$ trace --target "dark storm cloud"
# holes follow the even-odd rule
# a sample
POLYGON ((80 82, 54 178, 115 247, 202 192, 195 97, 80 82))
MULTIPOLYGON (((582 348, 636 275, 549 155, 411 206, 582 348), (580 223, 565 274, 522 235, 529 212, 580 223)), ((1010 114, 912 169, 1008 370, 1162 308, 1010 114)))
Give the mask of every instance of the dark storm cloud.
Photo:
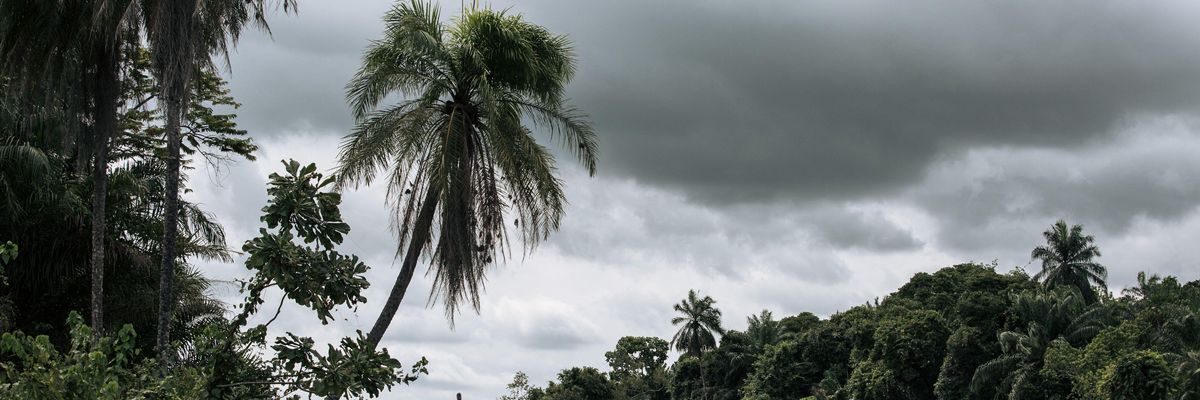
MULTIPOLYGON (((1116 124, 1133 115, 1191 112, 1200 99, 1200 30, 1193 21, 1197 5, 1184 2, 1063 1, 927 2, 923 6, 887 1, 798 2, 654 1, 563 2, 542 0, 517 3, 511 10, 572 38, 580 55, 580 71, 569 95, 595 118, 603 148, 601 170, 683 190, 701 201, 723 203, 780 199, 842 199, 872 196, 913 183, 937 155, 978 145, 1072 146, 1109 135, 1116 124)), ((274 43, 262 36, 247 38, 234 58, 235 93, 245 105, 241 122, 259 135, 280 135, 298 127, 341 136, 350 125, 342 88, 358 66, 358 52, 382 30, 379 18, 390 2, 363 3, 365 10, 320 1, 305 5, 301 15, 320 14, 320 28, 285 15, 274 18, 274 43)), ((447 3, 447 18, 457 10, 447 3)))
POLYGON ((630 4, 561 2, 520 8, 550 7, 544 18, 568 29, 582 54, 581 71, 573 96, 593 115, 603 135, 603 170, 633 175, 649 182, 682 188, 701 200, 717 202, 760 200, 780 197, 841 198, 872 195, 912 183, 938 154, 981 144, 1071 147, 1106 135, 1127 116, 1188 111, 1200 101, 1200 39, 1189 3, 1082 1, 928 2, 923 6, 891 1, 785 2, 641 2, 630 4))
POLYGON ((337 1, 303 2, 298 15, 285 15, 281 12, 269 15, 272 36, 257 32, 246 34, 231 57, 230 86, 234 95, 243 106, 238 112, 240 125, 258 137, 278 137, 297 130, 313 131, 340 136, 347 132, 352 122, 344 97, 344 86, 358 67, 361 53, 371 39, 379 38, 382 28, 381 15, 392 6, 390 1, 358 1, 350 3, 337 1))
POLYGON ((845 211, 841 212, 823 212, 813 214, 810 219, 817 232, 834 247, 866 250, 871 251, 887 251, 910 250, 919 248, 925 244, 909 232, 890 222, 877 213, 869 213, 845 211))

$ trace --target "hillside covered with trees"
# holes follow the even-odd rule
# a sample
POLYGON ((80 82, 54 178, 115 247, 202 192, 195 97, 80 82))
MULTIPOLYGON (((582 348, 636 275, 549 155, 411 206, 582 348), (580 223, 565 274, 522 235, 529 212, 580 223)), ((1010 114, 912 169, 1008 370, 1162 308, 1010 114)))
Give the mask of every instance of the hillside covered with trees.
POLYGON ((693 291, 675 306, 677 333, 669 340, 653 337, 622 337, 608 354, 606 372, 591 366, 564 369, 555 380, 541 387, 519 372, 501 400, 594 399, 855 399, 862 400, 917 399, 1193 399, 1200 395, 1200 281, 1182 282, 1173 277, 1138 274, 1137 285, 1111 295, 1106 286, 1106 268, 1097 262, 1100 253, 1092 237, 1084 234, 1081 226, 1058 222, 1045 232, 1046 243, 1031 252, 1043 267, 1032 276, 1019 268, 1007 273, 997 272, 996 265, 962 264, 916 275, 889 296, 823 318, 806 312, 777 319, 769 309, 747 317, 747 331, 723 330, 717 301, 693 291), (669 364, 672 349, 680 356, 669 364))

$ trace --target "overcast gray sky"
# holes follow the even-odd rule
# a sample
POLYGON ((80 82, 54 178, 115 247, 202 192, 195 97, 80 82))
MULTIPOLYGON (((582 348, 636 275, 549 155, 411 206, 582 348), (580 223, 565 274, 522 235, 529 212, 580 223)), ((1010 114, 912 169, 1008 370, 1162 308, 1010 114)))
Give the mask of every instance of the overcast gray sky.
MULTIPOLYGON (((602 146, 598 176, 589 179, 568 157, 559 158, 571 203, 561 230, 534 254, 491 269, 481 314, 464 314, 452 332, 438 309, 425 306, 430 281, 418 277, 383 343, 407 365, 422 354, 430 359, 431 375, 384 398, 494 399, 518 369, 542 385, 564 367, 588 365, 606 369, 603 357, 621 335, 671 336, 671 308, 691 287, 715 298, 729 328, 743 329, 746 316, 766 307, 780 317, 808 310, 824 316, 887 294, 914 274, 965 261, 998 262, 1001 268, 1038 269, 1027 258, 1043 230, 1060 217, 1096 235, 1114 290, 1129 284, 1141 270, 1197 280, 1200 189, 1200 3, 1173 1, 892 1, 888 0, 618 1, 529 0, 492 2, 574 40, 581 66, 568 96, 594 119, 602 146)), ((257 231, 267 175, 280 169, 279 159, 292 158, 331 169, 338 144, 353 123, 342 93, 368 40, 381 36, 381 18, 391 1, 302 0, 299 15, 273 17, 274 36, 247 34, 232 58, 231 88, 242 106, 238 120, 261 144, 260 159, 193 176, 191 199, 201 202, 227 226, 234 248, 257 231)), ((372 267, 368 303, 328 327, 296 308, 279 327, 326 341, 371 326, 397 271, 382 187, 347 192, 343 208, 353 229, 344 250, 363 256, 372 267)), ((230 279, 246 275, 240 263, 204 265, 214 278, 230 279)), ((460 5, 450 1, 443 13, 455 15, 460 5)))

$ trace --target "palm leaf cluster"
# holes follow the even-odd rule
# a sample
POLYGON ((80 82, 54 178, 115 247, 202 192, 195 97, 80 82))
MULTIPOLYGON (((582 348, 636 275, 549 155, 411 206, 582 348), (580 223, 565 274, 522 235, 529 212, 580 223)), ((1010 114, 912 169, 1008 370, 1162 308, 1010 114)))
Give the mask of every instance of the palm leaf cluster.
POLYGON ((690 290, 687 298, 674 306, 674 310, 682 315, 673 318, 671 324, 681 326, 672 339, 671 344, 677 350, 683 352, 685 356, 697 357, 704 352, 717 348, 717 335, 724 335, 725 331, 721 325, 721 311, 715 308, 716 301, 707 295, 701 298, 695 290, 690 290))
POLYGON ((1106 313, 1107 309, 1099 305, 1089 306, 1074 292, 1026 292, 1012 295, 1012 313, 1022 328, 1000 332, 997 337, 1003 355, 979 366, 971 380, 971 390, 977 393, 994 390, 1004 393, 1017 393, 1041 385, 1039 373, 1047 350, 1053 341, 1062 340, 1074 346, 1083 345, 1103 329, 1113 323, 1106 313))
MULTIPOLYGON (((85 309, 89 279, 87 239, 89 224, 87 203, 82 200, 89 186, 87 179, 75 176, 61 156, 15 140, 9 137, 6 144, 0 144, 0 203, 5 205, 0 213, 0 235, 22 244, 22 255, 4 270, 10 284, 5 293, 19 310, 12 327, 31 333, 49 333, 58 340, 66 340, 65 332, 56 329, 71 310, 85 309)), ((157 258, 162 216, 162 163, 138 162, 114 169, 110 177, 108 231, 105 237, 107 279, 104 287, 110 295, 105 303, 106 312, 115 317, 105 320, 109 328, 118 328, 125 323, 132 323, 138 330, 150 332, 155 325, 157 258)), ((178 262, 176 284, 181 294, 174 306, 177 312, 172 328, 185 342, 198 323, 222 317, 224 308, 208 294, 209 281, 188 265, 178 262)), ((181 243, 182 256, 226 260, 230 259, 223 230, 209 214, 188 202, 183 208, 184 234, 181 243)), ((151 336, 144 336, 139 343, 149 350, 151 336)))
POLYGON ((761 348, 777 343, 780 339, 781 333, 780 323, 774 319, 771 311, 767 310, 762 310, 760 314, 747 316, 747 327, 746 334, 753 340, 755 345, 761 348))
POLYGON ((1168 359, 1175 367, 1174 371, 1180 381, 1178 394, 1178 400, 1193 400, 1200 399, 1200 350, 1191 350, 1176 354, 1168 355, 1168 359))
MULTIPOLYGON (((168 183, 173 171, 162 148, 162 100, 149 110, 147 104, 162 86, 161 72, 150 78, 150 65, 140 64, 143 46, 155 43, 163 9, 179 2, 144 0, 78 0, 46 1, 0 0, 0 54, 5 62, 0 74, 4 100, 0 104, 1 163, 6 164, 0 178, 5 224, 0 234, 23 245, 25 256, 9 272, 14 283, 7 294, 18 304, 16 327, 31 332, 57 332, 68 310, 91 309, 96 333, 131 322, 142 332, 154 331, 155 295, 178 285, 181 297, 164 303, 168 312, 180 312, 162 325, 187 340, 191 325, 222 315, 222 306, 207 295, 208 282, 184 262, 191 257, 229 260, 221 227, 194 204, 181 202, 176 213, 181 232, 177 251, 165 265, 153 261, 164 256, 164 228, 168 215, 166 203, 178 196, 168 183), (165 284, 155 284, 153 277, 165 271, 173 277, 165 284), (81 303, 80 293, 91 283, 91 301, 81 303), (105 313, 116 313, 114 320, 102 318, 105 313)), ((245 23, 260 23, 266 7, 263 1, 202 1, 204 9, 197 16, 199 48, 207 52, 224 52, 245 23)), ((207 121, 192 132, 193 147, 230 142, 220 134, 239 134, 228 115, 214 114, 199 102, 232 104, 218 78, 187 87, 192 118, 207 121), (203 132, 216 124, 223 126, 221 132, 203 132)), ((211 56, 194 68, 211 77, 211 56)), ((286 9, 295 6, 291 0, 281 3, 286 9)), ((252 149, 252 145, 219 150, 252 149)))
POLYGON ((1034 248, 1030 257, 1042 261, 1042 269, 1034 278, 1041 280, 1046 287, 1053 288, 1065 286, 1075 288, 1081 292, 1086 302, 1093 303, 1098 299, 1097 289, 1106 290, 1107 268, 1093 260, 1101 255, 1093 236, 1083 234, 1081 225, 1068 226, 1064 221, 1059 220, 1048 230, 1042 233, 1048 244, 1034 248))

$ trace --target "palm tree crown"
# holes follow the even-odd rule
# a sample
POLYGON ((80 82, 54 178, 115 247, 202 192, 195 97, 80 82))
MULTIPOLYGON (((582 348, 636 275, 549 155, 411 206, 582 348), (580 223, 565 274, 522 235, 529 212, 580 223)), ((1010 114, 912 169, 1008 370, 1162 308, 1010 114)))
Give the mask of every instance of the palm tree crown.
POLYGON ((442 299, 450 322, 463 301, 477 310, 486 266, 508 253, 507 223, 510 219, 527 251, 558 227, 566 200, 551 152, 540 144, 525 120, 544 128, 577 156, 590 175, 595 173, 597 143, 591 126, 584 116, 565 103, 564 90, 574 72, 575 60, 569 41, 517 16, 487 9, 468 9, 450 26, 443 25, 437 7, 419 0, 398 4, 385 15, 386 37, 373 42, 364 53, 362 66, 346 89, 357 124, 342 144, 337 175, 340 187, 371 183, 379 171, 388 170, 386 180, 401 244, 409 242, 408 250, 398 249, 397 254, 406 260, 374 332, 385 329, 411 278, 411 272, 423 250, 432 250, 430 272, 434 280, 430 300, 442 299), (382 100, 396 93, 408 99, 387 107, 379 107, 382 100))
POLYGON ((682 325, 672 339, 672 345, 676 350, 684 352, 684 356, 698 356, 704 352, 715 348, 717 344, 715 335, 724 335, 725 331, 721 326, 721 312, 714 307, 715 300, 708 296, 700 298, 695 290, 690 290, 687 298, 673 308, 682 315, 672 319, 672 325, 682 325))
POLYGON ((761 348, 777 343, 781 334, 779 321, 775 320, 771 311, 763 309, 759 315, 752 315, 747 318, 748 327, 746 332, 754 342, 755 345, 761 348))
POLYGON ((1101 255, 1094 243, 1094 237, 1090 235, 1082 235, 1082 225, 1069 226, 1060 219, 1048 230, 1043 233, 1048 244, 1035 248, 1030 257, 1042 261, 1042 271, 1035 275, 1035 279, 1041 280, 1048 289, 1062 286, 1073 287, 1080 291, 1085 301, 1090 304, 1096 301, 1098 297, 1096 287, 1106 291, 1106 282, 1107 272, 1104 266, 1092 260, 1101 255))

